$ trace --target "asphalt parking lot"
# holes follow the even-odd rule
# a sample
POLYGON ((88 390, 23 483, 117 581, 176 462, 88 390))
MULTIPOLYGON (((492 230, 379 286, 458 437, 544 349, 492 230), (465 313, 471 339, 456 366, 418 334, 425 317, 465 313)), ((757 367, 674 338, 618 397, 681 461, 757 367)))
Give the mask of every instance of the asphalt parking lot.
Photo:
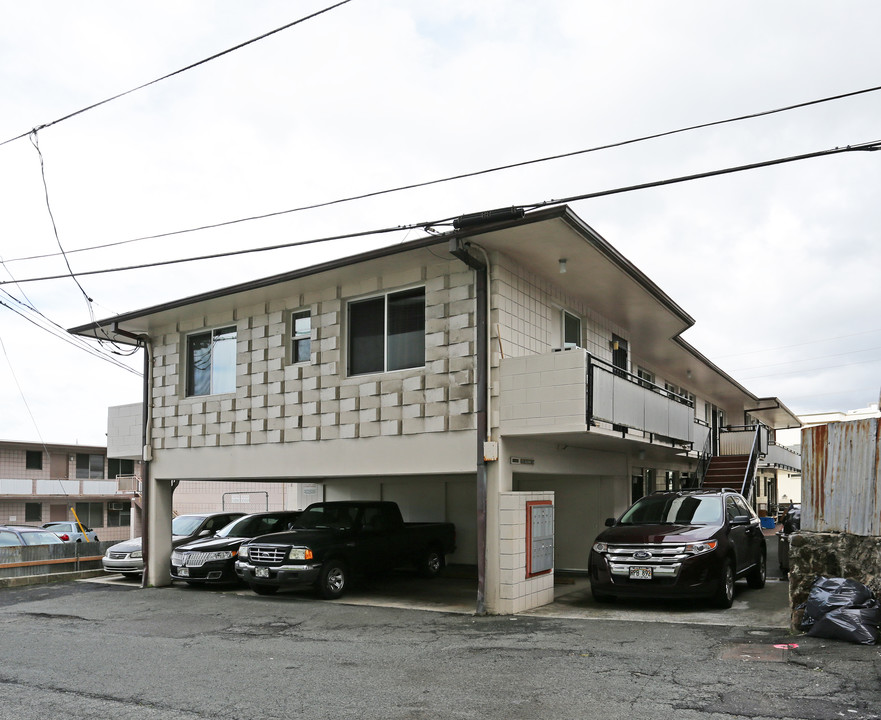
POLYGON ((474 595, 472 579, 451 577, 431 584, 403 574, 387 578, 388 589, 364 586, 339 601, 319 601, 307 590, 262 597, 243 589, 218 590, 180 585, 143 589, 136 583, 111 577, 0 590, 0 717, 21 720, 108 718, 162 720, 333 718, 427 719, 432 718, 518 719, 577 718, 676 720, 830 720, 841 717, 863 720, 881 719, 881 655, 878 648, 799 636, 755 613, 760 593, 770 600, 786 583, 772 582, 763 590, 740 589, 733 609, 718 611, 640 603, 612 607, 581 604, 579 582, 558 585, 558 602, 525 615, 475 617, 472 610, 406 609, 392 605, 428 584, 445 603, 456 594, 474 595))

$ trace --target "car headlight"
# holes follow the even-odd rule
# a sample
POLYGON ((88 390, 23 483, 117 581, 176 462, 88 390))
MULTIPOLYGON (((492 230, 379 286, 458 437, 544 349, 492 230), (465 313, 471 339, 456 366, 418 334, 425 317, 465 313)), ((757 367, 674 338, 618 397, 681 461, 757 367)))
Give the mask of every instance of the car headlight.
POLYGON ((289 560, 298 560, 300 561, 313 559, 313 554, 310 548, 298 548, 296 547, 291 549, 289 556, 289 560))
POLYGON ((600 553, 604 553, 608 551, 608 543, 602 542, 595 542, 592 547, 595 552, 600 553))
POLYGON ((130 553, 130 558, 136 559, 135 558, 139 559, 142 558, 142 552, 141 550, 137 550, 130 553))
POLYGON ((231 550, 224 551, 218 551, 212 552, 207 554, 206 562, 224 560, 230 559, 236 556, 236 552, 231 550))
POLYGON ((240 559, 248 559, 249 555, 248 550, 248 546, 241 546, 238 551, 238 555, 240 559))
POLYGON ((715 550, 719 542, 715 540, 710 540, 702 542, 689 544, 685 545, 685 552, 696 555, 706 553, 715 550))

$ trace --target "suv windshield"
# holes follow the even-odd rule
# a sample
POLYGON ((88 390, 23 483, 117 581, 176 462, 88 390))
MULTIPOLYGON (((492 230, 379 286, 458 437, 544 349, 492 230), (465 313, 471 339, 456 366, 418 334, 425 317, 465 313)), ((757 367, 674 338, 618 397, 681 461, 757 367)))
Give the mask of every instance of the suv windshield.
POLYGON ((722 524, 722 502, 719 496, 677 495, 662 494, 643 497, 624 513, 619 524, 662 524, 701 525, 722 524))

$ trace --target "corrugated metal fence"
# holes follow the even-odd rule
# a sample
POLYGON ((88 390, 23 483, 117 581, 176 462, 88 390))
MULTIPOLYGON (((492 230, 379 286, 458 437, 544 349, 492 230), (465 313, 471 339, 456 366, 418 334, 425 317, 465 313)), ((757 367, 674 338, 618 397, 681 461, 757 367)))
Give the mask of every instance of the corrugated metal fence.
POLYGON ((879 476, 879 457, 881 453, 881 420, 875 418, 855 421, 833 423, 807 428, 802 431, 802 530, 817 532, 840 532, 863 536, 881 536, 881 480, 879 476))
POLYGON ((106 549, 119 541, 87 542, 18 547, 0 547, 0 579, 37 576, 97 569, 102 569, 101 559, 106 549))

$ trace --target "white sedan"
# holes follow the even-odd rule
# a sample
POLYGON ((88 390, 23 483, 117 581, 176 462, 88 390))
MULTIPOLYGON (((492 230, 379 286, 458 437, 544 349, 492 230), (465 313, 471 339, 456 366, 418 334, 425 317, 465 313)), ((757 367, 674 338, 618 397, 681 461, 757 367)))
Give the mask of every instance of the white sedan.
POLYGON ((42 525, 42 527, 56 534, 62 541, 67 543, 89 541, 94 542, 98 542, 98 538, 97 533, 90 528, 83 526, 85 533, 81 532, 79 524, 72 522, 50 522, 42 525))

